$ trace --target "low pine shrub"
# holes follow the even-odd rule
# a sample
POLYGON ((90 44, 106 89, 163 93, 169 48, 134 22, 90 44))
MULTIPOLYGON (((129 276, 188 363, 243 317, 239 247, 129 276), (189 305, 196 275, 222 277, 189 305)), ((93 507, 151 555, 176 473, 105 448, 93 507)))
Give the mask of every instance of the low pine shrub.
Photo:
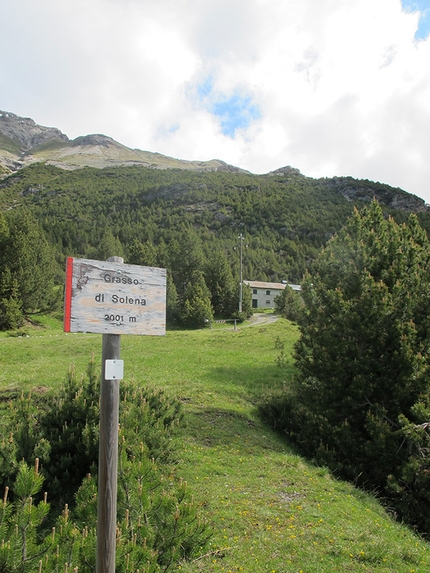
MULTIPOLYGON (((97 507, 97 476, 99 407, 99 382, 92 360, 85 376, 79 380, 71 369, 60 393, 42 397, 29 395, 11 399, 6 410, 0 444, 0 478, 6 493, 0 511, 0 572, 64 571, 65 562, 71 572, 77 567, 80 573, 95 571, 97 507), (31 468, 36 457, 36 468, 31 468)), ((211 535, 207 525, 199 516, 197 507, 188 491, 187 484, 177 477, 175 469, 175 431, 183 417, 181 403, 160 389, 136 387, 123 383, 121 387, 119 443, 117 572, 137 571, 151 573, 168 570, 180 560, 196 556, 204 547, 211 535)))

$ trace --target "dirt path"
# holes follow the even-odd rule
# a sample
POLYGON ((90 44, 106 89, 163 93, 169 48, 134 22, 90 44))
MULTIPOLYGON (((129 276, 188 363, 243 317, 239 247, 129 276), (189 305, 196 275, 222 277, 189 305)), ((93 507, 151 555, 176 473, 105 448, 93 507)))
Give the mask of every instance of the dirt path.
POLYGON ((256 313, 252 315, 252 316, 249 320, 249 325, 251 326, 271 323, 275 322, 279 319, 279 315, 262 313, 256 313))

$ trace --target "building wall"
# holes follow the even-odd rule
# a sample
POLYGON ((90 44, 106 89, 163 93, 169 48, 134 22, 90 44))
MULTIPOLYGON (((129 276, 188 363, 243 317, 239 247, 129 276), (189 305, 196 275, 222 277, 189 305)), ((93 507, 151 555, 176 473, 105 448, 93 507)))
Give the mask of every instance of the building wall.
POLYGON ((274 301, 275 297, 281 293, 283 289, 265 288, 256 288, 251 287, 252 299, 252 308, 263 308, 274 309, 275 305, 274 301))
POLYGON ((275 308, 275 297, 278 295, 288 286, 297 291, 301 291, 301 286, 299 285, 283 283, 275 283, 256 281, 249 281, 245 280, 244 283, 250 287, 252 296, 252 309, 271 309, 275 308))

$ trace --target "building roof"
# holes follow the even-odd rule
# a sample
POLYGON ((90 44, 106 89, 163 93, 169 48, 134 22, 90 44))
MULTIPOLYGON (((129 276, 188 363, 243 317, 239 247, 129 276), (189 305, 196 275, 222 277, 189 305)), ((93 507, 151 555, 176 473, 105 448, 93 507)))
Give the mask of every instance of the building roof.
POLYGON ((302 290, 300 285, 285 283, 287 282, 281 283, 266 282, 256 281, 252 281, 244 280, 243 282, 252 288, 256 288, 276 290, 284 290, 288 286, 294 290, 298 291, 302 290))

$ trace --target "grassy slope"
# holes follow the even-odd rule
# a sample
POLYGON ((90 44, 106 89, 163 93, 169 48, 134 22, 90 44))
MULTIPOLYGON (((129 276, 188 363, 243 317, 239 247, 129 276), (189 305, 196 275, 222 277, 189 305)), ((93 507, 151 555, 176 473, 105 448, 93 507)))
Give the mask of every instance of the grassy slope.
MULTIPOLYGON (((189 423, 181 430, 178 474, 185 478, 201 507, 201 511, 214 527, 214 535, 206 556, 190 564, 184 563, 181 570, 186 573, 243 571, 253 573, 373 572, 414 573, 430 571, 430 547, 406 529, 393 522, 373 499, 347 484, 334 480, 326 470, 312 466, 258 420, 254 405, 264 386, 288 383, 295 371, 291 360, 284 369, 276 366, 276 340, 284 341, 287 355, 297 335, 295 327, 284 321, 266 325, 246 325, 235 331, 229 327, 217 327, 212 330, 167 332, 166 337, 122 337, 122 357, 125 362, 125 375, 139 383, 165 387, 183 401, 189 423)), ((51 321, 48 329, 32 330, 29 338, 0 338, 1 361, 0 388, 9 390, 58 386, 71 362, 75 363, 78 372, 83 372, 92 352, 100 361, 101 337, 97 335, 63 334, 59 322, 51 321)))
POLYGON ((0 150, 3 150, 18 157, 21 155, 21 150, 19 144, 18 144, 8 137, 0 133, 0 150))

